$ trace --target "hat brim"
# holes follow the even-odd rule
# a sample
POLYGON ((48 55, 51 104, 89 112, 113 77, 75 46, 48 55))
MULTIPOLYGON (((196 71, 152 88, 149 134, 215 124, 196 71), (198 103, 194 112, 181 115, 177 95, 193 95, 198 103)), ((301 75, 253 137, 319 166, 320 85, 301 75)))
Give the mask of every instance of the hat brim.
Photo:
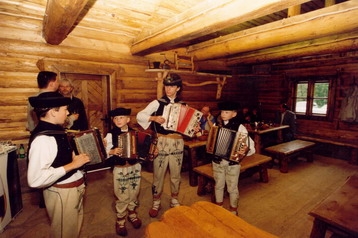
POLYGON ((31 106, 35 108, 54 108, 69 105, 71 101, 71 99, 66 97, 49 97, 45 98, 35 97, 29 97, 29 101, 31 106))

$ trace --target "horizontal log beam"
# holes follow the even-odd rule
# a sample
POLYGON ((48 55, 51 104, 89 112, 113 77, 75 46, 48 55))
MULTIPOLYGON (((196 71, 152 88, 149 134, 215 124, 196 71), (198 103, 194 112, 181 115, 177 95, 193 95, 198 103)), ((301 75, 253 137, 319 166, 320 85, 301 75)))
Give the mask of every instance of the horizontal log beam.
POLYGON ((261 17, 287 8, 296 5, 310 1, 308 0, 263 0, 239 1, 233 0, 217 1, 207 0, 180 14, 169 20, 162 25, 152 30, 148 33, 138 38, 133 44, 131 48, 132 54, 139 55, 144 55, 160 51, 171 48, 176 48, 179 44, 217 31, 252 19, 261 17))
POLYGON ((48 0, 43 24, 43 35, 47 43, 54 45, 60 44, 67 36, 74 27, 76 21, 81 12, 84 8, 88 1, 89 0, 48 0))
POLYGON ((358 13, 358 2, 354 1, 347 2, 293 17, 250 29, 213 40, 188 47, 188 53, 193 55, 195 60, 202 60, 229 57, 231 55, 288 44, 307 40, 311 40, 322 37, 354 31, 358 29, 358 21, 355 20, 358 13))
POLYGON ((309 55, 311 56, 328 54, 337 53, 354 50, 358 50, 358 31, 350 33, 330 36, 312 40, 309 40, 291 44, 264 49, 241 54, 237 56, 229 58, 227 61, 227 65, 230 66, 246 64, 252 64, 263 63, 301 57, 309 55))

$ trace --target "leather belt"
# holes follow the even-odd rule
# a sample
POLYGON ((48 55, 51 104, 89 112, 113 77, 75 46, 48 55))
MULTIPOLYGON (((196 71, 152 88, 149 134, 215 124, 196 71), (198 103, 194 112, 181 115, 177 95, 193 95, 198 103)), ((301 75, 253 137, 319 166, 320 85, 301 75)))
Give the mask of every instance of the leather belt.
POLYGON ((84 182, 84 178, 82 178, 80 179, 69 183, 61 184, 56 184, 52 185, 53 187, 60 188, 72 188, 77 187, 83 184, 84 182))
POLYGON ((164 137, 174 139, 181 139, 183 138, 182 135, 173 133, 169 134, 162 134, 158 133, 158 137, 164 137))

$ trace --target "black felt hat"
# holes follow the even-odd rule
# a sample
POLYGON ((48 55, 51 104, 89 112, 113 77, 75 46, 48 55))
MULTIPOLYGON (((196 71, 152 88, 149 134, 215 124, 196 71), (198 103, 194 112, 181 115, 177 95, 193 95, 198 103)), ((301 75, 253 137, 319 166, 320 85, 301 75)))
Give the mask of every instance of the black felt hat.
POLYGON ((178 74, 170 74, 164 79, 163 84, 166 86, 177 86, 181 87, 182 85, 182 80, 178 74))
POLYGON ((239 104, 235 102, 229 101, 223 101, 225 102, 220 102, 218 105, 219 110, 230 111, 234 110, 238 110, 239 106, 239 104))
POLYGON ((30 97, 28 98, 31 106, 35 108, 53 108, 63 106, 70 104, 71 100, 70 98, 65 97, 59 93, 57 92, 44 92, 42 93, 41 93, 37 96, 30 97))
POLYGON ((119 116, 129 116, 131 113, 131 109, 121 108, 117 108, 115 109, 110 111, 109 115, 112 117, 119 116))

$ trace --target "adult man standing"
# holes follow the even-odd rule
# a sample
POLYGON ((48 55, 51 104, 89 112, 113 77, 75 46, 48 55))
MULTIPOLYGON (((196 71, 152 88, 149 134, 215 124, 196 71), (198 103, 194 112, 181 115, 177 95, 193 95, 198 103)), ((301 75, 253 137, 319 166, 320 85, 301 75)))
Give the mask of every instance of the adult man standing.
POLYGON ((86 113, 84 105, 81 99, 78 98, 73 95, 73 91, 74 87, 72 83, 69 79, 63 78, 64 79, 60 79, 58 91, 64 96, 70 98, 71 100, 70 104, 68 106, 69 115, 65 124, 66 129, 77 130, 87 130, 88 128, 88 122, 86 113))
MULTIPOLYGON (((59 84, 57 78, 57 74, 53 72, 49 71, 42 71, 38 73, 37 80, 39 91, 37 95, 44 92, 54 92, 58 90, 59 84)), ((32 106, 28 102, 27 111, 27 120, 26 129, 31 132, 32 132, 38 123, 38 119, 34 111, 32 106)))
POLYGON ((288 106, 286 106, 288 105, 284 103, 280 105, 280 111, 276 120, 276 124, 277 123, 281 125, 289 125, 289 128, 284 129, 282 132, 283 141, 286 142, 290 141, 295 139, 296 127, 296 116, 294 112, 290 111, 288 106))
POLYGON ((73 237, 78 237, 83 219, 83 205, 82 201, 85 190, 84 178, 83 174, 79 168, 90 161, 89 156, 85 154, 75 155, 70 145, 62 125, 66 120, 68 113, 67 106, 70 102, 70 99, 63 96, 57 92, 45 92, 34 97, 30 97, 29 101, 39 119, 39 123, 33 131, 30 138, 29 145, 29 160, 27 178, 29 186, 35 188, 43 188, 43 193, 46 209, 51 221, 51 232, 50 237, 68 238, 73 237))

